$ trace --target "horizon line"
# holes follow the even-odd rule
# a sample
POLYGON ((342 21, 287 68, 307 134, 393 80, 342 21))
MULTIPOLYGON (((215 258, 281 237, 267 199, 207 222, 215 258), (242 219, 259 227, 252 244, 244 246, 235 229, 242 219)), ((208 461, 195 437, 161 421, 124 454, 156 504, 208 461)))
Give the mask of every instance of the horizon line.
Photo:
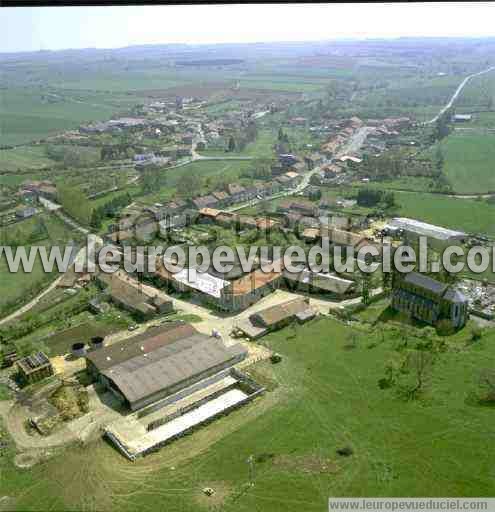
POLYGON ((384 40, 388 41, 409 40, 419 39, 430 40, 473 39, 495 39, 495 35, 440 35, 436 36, 428 35, 418 35, 396 36, 386 35, 364 36, 360 35, 344 36, 338 36, 328 39, 312 39, 296 40, 248 41, 210 42, 182 42, 150 43, 135 43, 123 46, 107 47, 90 46, 86 47, 44 48, 28 50, 6 51, 0 50, 0 55, 30 54, 35 53, 50 53, 74 51, 85 51, 89 50, 102 51, 112 51, 143 47, 147 48, 165 46, 182 46, 197 47, 214 46, 237 45, 241 46, 279 44, 283 43, 294 44, 329 43, 333 42, 352 41, 368 42, 384 40))

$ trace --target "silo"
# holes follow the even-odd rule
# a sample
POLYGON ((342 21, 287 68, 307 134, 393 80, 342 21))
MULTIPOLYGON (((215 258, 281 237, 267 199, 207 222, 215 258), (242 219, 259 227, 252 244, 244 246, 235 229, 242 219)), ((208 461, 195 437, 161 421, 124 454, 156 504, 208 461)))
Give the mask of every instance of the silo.
POLYGON ((91 345, 93 349, 100 349, 104 347, 104 337, 100 336, 95 336, 91 338, 91 345))
POLYGON ((82 357, 86 355, 86 349, 85 344, 81 342, 77 342, 72 345, 72 355, 75 357, 82 357))

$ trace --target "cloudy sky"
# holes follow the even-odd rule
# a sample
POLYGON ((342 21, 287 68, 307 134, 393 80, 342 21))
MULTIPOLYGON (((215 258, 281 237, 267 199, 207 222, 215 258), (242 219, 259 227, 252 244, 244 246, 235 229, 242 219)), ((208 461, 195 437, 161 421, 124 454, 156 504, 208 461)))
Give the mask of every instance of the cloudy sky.
POLYGON ((0 8, 0 52, 77 48, 113 48, 141 44, 253 42, 323 40, 347 37, 367 38, 376 37, 425 36, 494 36, 495 3, 473 3, 383 4, 255 5, 145 6, 0 8))

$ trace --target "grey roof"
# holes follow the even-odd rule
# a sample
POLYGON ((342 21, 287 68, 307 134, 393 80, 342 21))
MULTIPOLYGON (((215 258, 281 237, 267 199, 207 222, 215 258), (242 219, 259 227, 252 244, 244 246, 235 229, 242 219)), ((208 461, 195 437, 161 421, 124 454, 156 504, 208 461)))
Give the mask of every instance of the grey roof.
POLYGON ((199 333, 160 347, 154 351, 138 355, 106 370, 103 373, 106 377, 113 381, 131 404, 132 403, 178 385, 188 383, 192 380, 198 380, 206 371, 224 367, 230 363, 232 364, 246 356, 247 352, 239 343, 228 348, 220 341, 199 333))
POLYGON ((110 345, 96 351, 91 352, 87 355, 87 359, 95 365, 99 371, 103 371, 135 357, 152 351, 166 344, 170 344, 179 339, 191 336, 197 332, 191 325, 180 322, 174 322, 157 327, 148 329, 145 333, 140 334, 127 339, 121 342, 110 345))
POLYGON ((264 326, 269 327, 274 325, 286 319, 292 318, 297 314, 310 309, 309 303, 303 298, 297 298, 283 303, 272 306, 252 314, 249 319, 259 320, 264 326))
POLYGON ((342 278, 334 274, 322 273, 313 273, 306 269, 299 273, 293 273, 286 270, 283 271, 284 277, 290 280, 312 285, 313 287, 339 294, 344 294, 349 291, 355 286, 355 282, 347 279, 342 278))
POLYGON ((466 297, 463 293, 456 289, 452 287, 449 287, 444 296, 444 298, 452 302, 459 303, 467 303, 468 301, 466 297))
POLYGON ((430 291, 440 296, 442 296, 448 287, 448 285, 422 274, 415 272, 410 272, 405 276, 404 281, 408 283, 422 288, 430 291))

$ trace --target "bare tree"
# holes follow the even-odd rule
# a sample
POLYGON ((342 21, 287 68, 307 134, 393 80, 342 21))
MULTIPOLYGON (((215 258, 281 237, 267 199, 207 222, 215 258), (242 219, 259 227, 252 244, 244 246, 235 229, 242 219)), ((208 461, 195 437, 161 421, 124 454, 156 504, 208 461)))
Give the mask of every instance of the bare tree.
POLYGON ((485 403, 495 403, 495 370, 491 369, 482 369, 479 376, 478 387, 479 387, 478 400, 485 403))
POLYGON ((423 350, 416 350, 410 352, 407 357, 407 361, 406 366, 410 374, 413 378, 413 382, 402 388, 408 399, 412 400, 416 399, 423 390, 429 378, 433 362, 433 357, 431 353, 423 350))

